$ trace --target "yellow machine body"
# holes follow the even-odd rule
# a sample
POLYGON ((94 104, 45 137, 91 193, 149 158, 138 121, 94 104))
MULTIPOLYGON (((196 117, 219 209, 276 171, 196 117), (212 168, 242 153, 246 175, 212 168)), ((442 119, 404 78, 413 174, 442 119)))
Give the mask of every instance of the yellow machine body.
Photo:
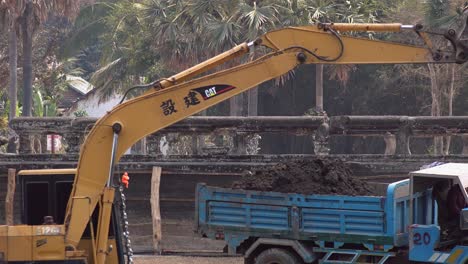
MULTIPOLYGON (((65 239, 65 227, 62 223, 55 225, 16 225, 14 226, 0 225, 0 263, 4 261, 8 262, 45 261, 81 260, 81 263, 97 263, 95 253, 95 241, 91 238, 81 238, 77 246, 74 250, 66 250, 65 239)), ((75 177, 77 169, 72 168, 69 169, 23 170, 17 173, 19 177, 27 176, 35 178, 44 178, 52 175, 59 176, 58 180, 60 181, 60 176, 68 176, 75 177)), ((105 242, 105 247, 114 249, 106 253, 106 259, 100 263, 113 264, 118 263, 117 248, 115 238, 107 237, 107 230, 104 234, 96 234, 96 237, 106 237, 105 242)), ((113 190, 106 193, 113 196, 113 190)))

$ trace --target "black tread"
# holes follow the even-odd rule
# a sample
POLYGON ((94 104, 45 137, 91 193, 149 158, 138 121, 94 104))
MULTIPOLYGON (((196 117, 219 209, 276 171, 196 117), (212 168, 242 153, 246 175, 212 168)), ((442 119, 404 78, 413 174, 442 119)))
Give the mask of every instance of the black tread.
POLYGON ((255 264, 301 264, 302 262, 295 254, 290 251, 286 249, 280 248, 271 248, 262 252, 257 256, 255 260, 255 264))

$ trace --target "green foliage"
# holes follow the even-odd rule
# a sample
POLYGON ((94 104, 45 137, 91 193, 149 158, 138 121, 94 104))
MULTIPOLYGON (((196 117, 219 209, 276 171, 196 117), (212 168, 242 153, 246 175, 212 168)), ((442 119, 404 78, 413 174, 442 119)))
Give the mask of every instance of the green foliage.
POLYGON ((73 111, 73 115, 76 117, 86 117, 88 116, 88 112, 87 114, 86 110, 78 110, 74 112, 73 111))
POLYGON ((53 99, 49 97, 44 97, 39 89, 36 89, 33 93, 33 115, 39 117, 48 117, 57 116, 57 106, 53 99))
POLYGON ((39 90, 35 90, 33 93, 33 115, 41 117, 44 116, 44 104, 42 96, 40 91, 39 90))
POLYGON ((108 3, 104 2, 98 2, 94 4, 86 6, 80 10, 72 29, 68 35, 68 37, 61 49, 60 56, 66 58, 75 56, 77 52, 91 46, 95 46, 99 40, 99 36, 105 33, 107 29, 105 23, 104 17, 108 15, 111 9, 108 3))
POLYGON ((6 129, 7 129, 8 125, 9 107, 9 103, 6 91, 4 90, 0 90, 0 133, 6 129))
MULTIPOLYGON (((8 117, 9 115, 10 110, 8 106, 9 106, 10 102, 10 100, 8 99, 6 99, 3 101, 4 109, 2 113, 8 117)), ((16 116, 21 116, 22 110, 22 109, 17 103, 16 105, 16 116)))
MULTIPOLYGON (((346 22, 363 23, 386 22, 418 23, 429 17, 437 17, 432 25, 441 25, 455 14, 460 1, 434 0, 423 2, 416 0, 267 0, 260 1, 242 0, 214 0, 200 1, 178 0, 142 0, 137 2, 128 0, 101 1, 81 11, 80 15, 77 19, 69 41, 78 46, 70 50, 68 54, 81 54, 83 47, 91 47, 98 52, 93 53, 94 61, 99 61, 98 68, 95 62, 89 69, 97 69, 91 79, 103 95, 109 95, 116 91, 121 91, 136 84, 150 82, 160 78, 169 76, 223 51, 239 43, 252 40, 266 31, 285 26, 307 25, 318 22, 346 22), (426 16, 425 13, 435 13, 439 15, 426 16)), ((427 88, 430 82, 427 76, 427 69, 409 65, 398 66, 326 66, 324 82, 327 88, 325 105, 333 105, 332 109, 326 111, 332 114, 350 114, 354 113, 369 114, 379 113, 408 114, 428 114, 431 98, 427 88), (399 105, 403 100, 404 106, 399 105)), ((375 34, 360 34, 365 37, 392 39, 400 42, 420 44, 416 43, 414 34, 375 34)), ((309 106, 314 103, 312 98, 291 99, 300 100, 309 106)), ((304 114, 304 110, 297 110, 297 114, 304 114)), ((304 78, 302 74, 295 78, 304 78)))
POLYGON ((223 0, 196 1, 186 0, 143 0, 136 2, 129 0, 101 1, 80 11, 68 43, 73 43, 68 46, 64 54, 69 56, 77 53, 86 45, 98 45, 102 51, 100 67, 90 79, 105 97, 116 91, 121 91, 144 80, 155 80, 183 70, 201 61, 209 58, 244 41, 249 41, 272 29, 285 26, 305 25, 321 21, 348 22, 375 22, 385 13, 387 1, 369 0, 343 1, 319 0, 266 0, 262 1, 240 0, 227 1, 223 0))

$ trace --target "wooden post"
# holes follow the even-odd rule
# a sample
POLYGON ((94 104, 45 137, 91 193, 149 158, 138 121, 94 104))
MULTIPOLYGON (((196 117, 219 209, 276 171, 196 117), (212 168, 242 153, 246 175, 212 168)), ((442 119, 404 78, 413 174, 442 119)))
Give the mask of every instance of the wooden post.
POLYGON ((13 225, 14 223, 14 203, 15 185, 16 169, 14 169, 10 168, 9 170, 8 168, 8 177, 7 192, 5 202, 5 217, 6 225, 13 225))
POLYGON ((151 206, 152 212, 153 234, 153 248, 155 253, 161 254, 161 242, 162 234, 161 225, 160 202, 160 197, 159 193, 160 188, 161 168, 155 166, 152 171, 151 186, 151 206))

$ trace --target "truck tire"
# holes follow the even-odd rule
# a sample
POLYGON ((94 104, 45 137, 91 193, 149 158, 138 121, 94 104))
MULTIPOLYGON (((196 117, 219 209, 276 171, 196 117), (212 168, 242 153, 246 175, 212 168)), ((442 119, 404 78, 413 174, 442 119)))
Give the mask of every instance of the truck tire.
POLYGON ((302 262, 296 255, 288 250, 280 248, 271 248, 262 252, 257 256, 255 260, 255 264, 301 264, 302 262))

